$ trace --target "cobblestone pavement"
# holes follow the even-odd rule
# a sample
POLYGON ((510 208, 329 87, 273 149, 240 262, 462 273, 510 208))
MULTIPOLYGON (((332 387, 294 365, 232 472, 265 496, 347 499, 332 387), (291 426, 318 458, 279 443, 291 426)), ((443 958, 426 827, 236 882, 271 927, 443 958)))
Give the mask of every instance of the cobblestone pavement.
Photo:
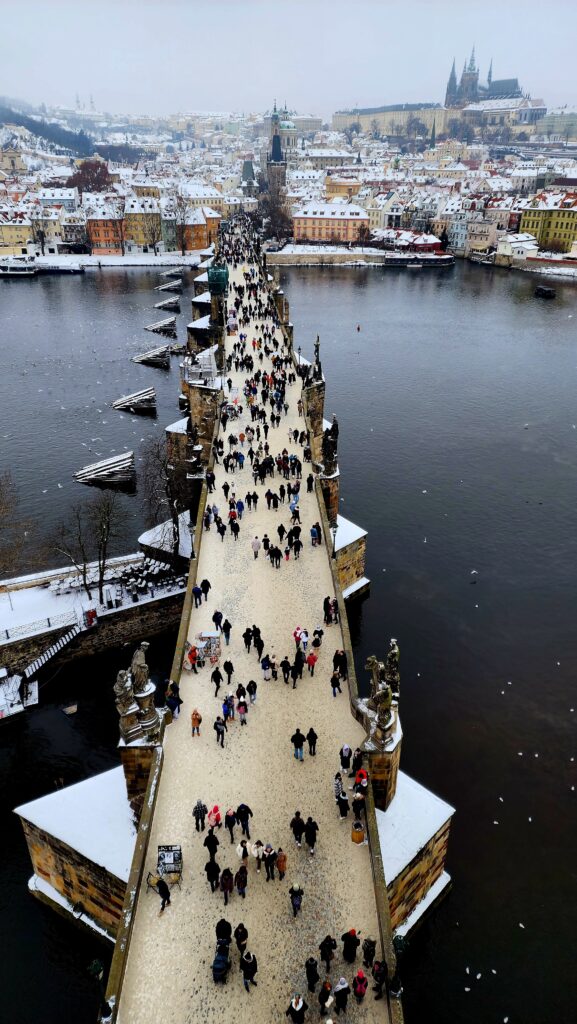
MULTIPOLYGON (((172 905, 159 917, 159 896, 141 888, 119 1011, 120 1024, 178 1024, 231 1021, 264 1024, 283 1020, 293 992, 301 991, 310 1007, 307 1019, 319 1019, 317 995, 307 992, 304 963, 329 931, 340 941, 330 977, 334 985, 343 974, 350 983, 361 963, 360 956, 354 968, 343 961, 340 935, 353 926, 365 936, 377 937, 377 919, 368 846, 351 843, 352 813, 341 823, 333 796, 333 779, 340 766, 338 752, 345 741, 354 748, 365 735, 350 713, 345 683, 342 696, 333 697, 329 684, 334 650, 343 646, 340 625, 328 626, 313 679, 306 668, 296 690, 279 680, 264 682, 254 649, 247 655, 241 635, 247 625, 260 625, 266 653, 274 650, 278 661, 295 653, 292 633, 297 624, 312 630, 323 621, 323 597, 333 594, 330 567, 330 543, 312 549, 309 528, 320 518, 316 494, 307 494, 304 482, 300 501, 303 547, 299 560, 283 561, 277 572, 261 552, 255 561, 250 541, 266 532, 275 542, 278 523, 290 524, 288 504, 269 512, 264 497, 268 484, 258 487, 258 512, 244 512, 238 542, 228 532, 223 543, 213 527, 202 535, 197 579, 209 578, 212 585, 208 602, 192 612, 189 639, 203 629, 212 629, 211 615, 218 607, 233 624, 230 646, 221 648, 234 664, 233 689, 252 678, 258 683, 257 704, 250 707, 246 728, 237 720, 229 724, 223 750, 216 744, 213 724, 227 690, 225 681, 216 700, 208 663, 197 675, 184 671, 180 682, 183 705, 179 719, 167 729, 164 764, 144 875, 154 868, 158 844, 182 844, 184 869, 182 889, 172 889, 172 905), (225 910, 221 892, 212 894, 203 869, 208 857, 190 811, 199 796, 209 807, 218 803, 222 813, 244 801, 252 808, 251 839, 281 847, 289 854, 286 879, 266 882, 264 869, 258 875, 254 858, 250 857, 248 890, 244 900, 235 893, 225 910), (233 940, 233 967, 226 985, 214 985, 211 970, 215 949, 215 923, 224 915, 234 927, 242 920, 249 931, 248 948, 258 959, 257 986, 245 993, 233 940), (315 857, 296 846, 288 824, 297 808, 315 818, 320 827, 315 857), (305 734, 312 724, 319 736, 316 756, 295 761, 290 738, 297 725, 305 734), (297 879, 304 890, 302 912, 293 920, 287 889, 297 879), (203 717, 200 737, 191 738, 190 713, 197 706, 203 717)), ((269 435, 270 452, 303 450, 288 443, 288 429, 304 425, 296 410, 301 381, 288 388, 289 413, 269 435)), ((351 998, 342 1022, 388 1021, 386 1000, 375 1002, 370 988, 361 1007, 351 998)), ((248 458, 242 471, 227 475, 217 464, 214 500, 226 520, 227 508, 221 483, 236 480, 237 497, 254 488, 248 458)), ((236 871, 240 863, 235 850, 241 832, 237 826, 233 846, 223 826, 219 833, 218 864, 236 871)), ((242 387, 245 374, 232 371, 233 386, 242 387)), ((241 268, 231 273, 231 280, 242 281, 241 268)), ((246 329, 249 347, 254 333, 252 325, 246 329)), ((227 353, 236 338, 227 338, 227 353)), ((276 475, 271 488, 277 489, 280 481, 276 475)), ((305 480, 311 466, 304 464, 305 480)))

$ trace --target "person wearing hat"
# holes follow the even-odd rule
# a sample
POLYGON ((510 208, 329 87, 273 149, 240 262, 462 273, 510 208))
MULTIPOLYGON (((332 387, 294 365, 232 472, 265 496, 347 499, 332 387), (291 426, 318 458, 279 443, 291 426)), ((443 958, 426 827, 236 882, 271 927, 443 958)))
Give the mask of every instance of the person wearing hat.
POLYGON ((332 986, 330 981, 327 977, 322 985, 318 995, 319 1007, 319 1014, 322 1015, 333 1002, 332 991, 332 986))
POLYGON ((343 943, 343 958, 349 963, 353 963, 356 958, 357 949, 360 944, 360 940, 355 929, 353 928, 346 932, 341 936, 341 940, 343 943))
POLYGON ((289 896, 293 912, 293 917, 296 917, 302 906, 302 899, 304 892, 298 881, 294 881, 289 890, 289 896))
POLYGON ((305 1015, 308 1009, 308 1004, 304 1001, 299 993, 295 993, 290 1003, 285 1015, 291 1019, 294 1024, 304 1024, 305 1019, 305 1015))
POLYGON ((345 978, 342 976, 334 987, 335 1007, 336 1013, 340 1015, 341 1010, 346 1011, 347 1007, 348 996, 351 990, 345 978))
POLYGON ((356 1000, 357 1004, 361 1004, 367 991, 368 985, 368 981, 362 969, 359 969, 352 982, 353 993, 356 1000))

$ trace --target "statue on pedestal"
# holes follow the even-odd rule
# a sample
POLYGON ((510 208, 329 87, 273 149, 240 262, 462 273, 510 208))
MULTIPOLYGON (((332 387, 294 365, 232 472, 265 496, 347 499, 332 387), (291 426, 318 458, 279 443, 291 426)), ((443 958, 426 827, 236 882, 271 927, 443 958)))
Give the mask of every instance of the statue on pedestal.
POLYGON ((373 655, 368 658, 365 668, 372 673, 371 692, 367 706, 377 712, 377 724, 379 728, 384 730, 391 724, 392 714, 392 691, 385 678, 386 668, 383 662, 381 662, 373 655))
POLYGON ((114 688, 115 700, 120 719, 119 725, 122 738, 128 743, 142 737, 142 731, 139 716, 139 709, 134 696, 131 678, 128 671, 122 670, 118 672, 114 688))
POLYGON ((325 474, 330 475, 336 471, 336 443, 331 433, 330 428, 326 428, 323 434, 322 443, 322 454, 325 474))
POLYGON ((396 638, 391 638, 390 645, 385 668, 385 679, 387 683, 391 688, 392 692, 398 695, 400 691, 400 676, 399 667, 400 653, 396 638))
POLYGON ((130 671, 131 671, 133 689, 135 694, 142 693, 148 687, 149 681, 149 670, 146 661, 146 652, 149 646, 149 642, 143 641, 135 651, 132 658, 130 671))
POLYGON ((134 696, 131 681, 127 671, 121 669, 118 673, 114 689, 116 703, 118 710, 121 715, 125 713, 134 703, 134 696))

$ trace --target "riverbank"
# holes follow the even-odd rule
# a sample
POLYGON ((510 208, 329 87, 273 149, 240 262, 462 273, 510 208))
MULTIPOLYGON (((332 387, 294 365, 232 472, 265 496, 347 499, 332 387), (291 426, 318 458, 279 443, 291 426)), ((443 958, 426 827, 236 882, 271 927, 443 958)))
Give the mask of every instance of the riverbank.
POLYGON ((295 243, 286 245, 279 251, 266 251, 267 266, 328 266, 335 265, 348 266, 413 267, 442 269, 454 265, 455 259, 451 254, 442 254, 396 251, 386 251, 372 247, 317 245, 304 245, 295 243))

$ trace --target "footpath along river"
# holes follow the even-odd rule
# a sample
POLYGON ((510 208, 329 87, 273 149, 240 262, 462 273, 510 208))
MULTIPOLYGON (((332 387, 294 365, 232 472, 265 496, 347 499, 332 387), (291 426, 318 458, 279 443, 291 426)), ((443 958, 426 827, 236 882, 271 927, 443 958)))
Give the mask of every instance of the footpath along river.
MULTIPOLYGON (((403 768, 457 807, 448 863, 455 884, 451 895, 410 943, 402 967, 407 1022, 540 1022, 572 1019, 577 992, 572 962, 572 920, 567 912, 575 893, 577 749, 573 676, 577 660, 576 613, 577 289, 557 284, 557 300, 546 304, 532 298, 536 278, 459 264, 444 274, 349 268, 286 269, 280 278, 290 301, 296 343, 308 358, 318 331, 327 383, 327 411, 340 417, 341 512, 369 530, 367 571, 372 581, 372 595, 351 618, 359 677, 367 654, 382 653, 391 634, 401 643, 403 768)), ((153 320, 159 274, 152 270, 108 270, 76 277, 0 283, 3 336, 1 465, 12 470, 28 515, 38 523, 37 539, 46 538, 72 502, 92 493, 71 481, 73 471, 99 454, 134 446, 138 460, 141 440, 177 418, 177 359, 169 375, 131 364, 128 358, 155 341, 140 328, 153 320), (111 412, 107 402, 153 382, 160 398, 157 423, 111 412)), ((117 762, 115 708, 94 698, 97 685, 107 703, 117 666, 104 661, 53 682, 42 695, 48 706, 0 729, 1 782, 10 790, 2 812, 50 788, 70 750, 69 783, 117 762), (79 716, 68 721, 56 708, 60 700, 81 695, 79 716)), ((0 902, 0 926, 15 936, 4 1002, 16 1021, 57 1021, 69 1010, 80 1024, 94 1020, 94 994, 82 973, 99 943, 81 948, 75 929, 35 905, 24 887, 29 872, 24 843, 13 826, 9 836, 13 858, 0 902)), ((132 521, 123 551, 133 546, 144 522, 139 495, 126 499, 132 521)), ((185 287, 178 337, 190 316, 190 288, 185 287)), ((152 660, 162 671, 166 642, 152 660)))

